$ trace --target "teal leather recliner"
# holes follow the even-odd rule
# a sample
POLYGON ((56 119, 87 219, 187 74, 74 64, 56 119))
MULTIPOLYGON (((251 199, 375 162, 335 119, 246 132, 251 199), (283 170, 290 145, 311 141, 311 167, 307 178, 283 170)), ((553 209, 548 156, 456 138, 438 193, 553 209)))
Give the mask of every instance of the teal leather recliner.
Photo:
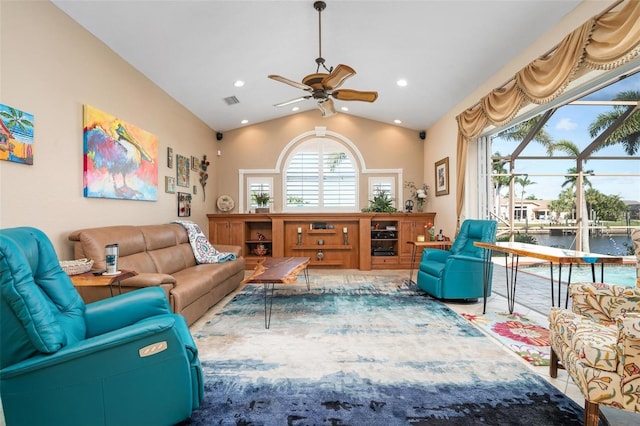
POLYGON ((32 425, 172 425, 188 418, 193 410, 201 404, 204 390, 198 353, 184 318, 171 312, 164 291, 158 288, 146 288, 86 305, 61 267, 51 242, 42 232, 34 228, 23 227, 0 230, 0 313, 1 317, 0 378, 0 392, 7 426, 32 425))
MULTIPOLYGON (((489 220, 464 220, 459 233, 449 251, 436 249, 425 249, 422 254, 417 277, 417 286, 435 298, 449 300, 461 299, 466 300, 476 300, 484 296, 483 249, 476 247, 473 243, 477 241, 488 242, 495 242, 497 222, 489 220)), ((491 293, 491 284, 493 268, 491 263, 489 273, 489 284, 487 298, 491 293)))

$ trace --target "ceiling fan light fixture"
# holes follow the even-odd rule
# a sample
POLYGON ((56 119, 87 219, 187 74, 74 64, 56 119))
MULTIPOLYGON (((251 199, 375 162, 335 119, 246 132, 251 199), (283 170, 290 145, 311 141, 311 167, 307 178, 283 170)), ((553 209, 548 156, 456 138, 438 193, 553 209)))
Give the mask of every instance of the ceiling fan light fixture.
POLYGON ((326 7, 325 1, 317 1, 313 3, 314 9, 318 11, 319 27, 319 49, 318 56, 315 61, 317 65, 316 72, 308 75, 303 78, 301 83, 273 74, 269 75, 268 78, 284 83, 296 88, 303 90, 310 94, 291 100, 273 105, 279 107, 285 106, 300 101, 311 98, 317 101, 317 106, 321 111, 324 118, 335 114, 336 110, 333 104, 333 99, 344 101, 356 101, 373 102, 378 98, 378 93, 373 91, 360 91, 348 89, 337 90, 346 80, 356 74, 355 70, 348 65, 340 64, 335 67, 327 68, 322 53, 321 13, 326 7), (320 66, 328 72, 320 72, 320 66))

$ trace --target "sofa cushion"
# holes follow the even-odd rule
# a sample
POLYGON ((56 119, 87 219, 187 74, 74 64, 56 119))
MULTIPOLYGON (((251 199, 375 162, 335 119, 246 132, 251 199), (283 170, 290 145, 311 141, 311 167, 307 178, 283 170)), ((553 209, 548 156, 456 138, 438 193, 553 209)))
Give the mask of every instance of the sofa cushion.
POLYGON ((152 258, 158 272, 166 274, 173 274, 184 269, 188 266, 185 264, 184 255, 178 246, 173 246, 146 252, 152 258))
POLYGON ((117 243, 119 247, 119 262, 118 267, 121 269, 130 269, 140 272, 150 273, 154 272, 158 272, 152 260, 147 256, 145 238, 139 227, 131 226, 112 226, 107 227, 84 229, 72 232, 69 237, 69 240, 74 241, 74 255, 76 259, 85 257, 94 260, 93 269, 106 269, 105 250, 105 245, 117 243))

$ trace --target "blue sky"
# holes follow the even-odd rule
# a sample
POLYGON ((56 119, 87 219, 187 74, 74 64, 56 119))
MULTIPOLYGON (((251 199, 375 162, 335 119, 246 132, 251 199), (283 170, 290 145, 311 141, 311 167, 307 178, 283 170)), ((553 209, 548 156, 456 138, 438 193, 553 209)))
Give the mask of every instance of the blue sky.
MULTIPOLYGON (((593 140, 588 131, 588 127, 598 114, 611 110, 613 107, 593 106, 563 106, 551 117, 545 128, 554 141, 567 140, 577 145, 581 150, 587 147, 593 140)), ((562 176, 553 177, 547 176, 533 176, 537 174, 562 174, 575 165, 575 160, 520 160, 515 163, 517 173, 529 174, 529 179, 537 183, 526 187, 525 197, 533 194, 539 199, 556 199, 562 189, 561 185, 566 179, 562 176)), ((590 159, 584 165, 584 170, 593 170, 595 174, 640 174, 640 158, 637 154, 633 157, 628 156, 620 144, 602 149, 592 155, 597 156, 625 156, 629 160, 604 160, 590 159)), ((611 195, 618 195, 624 200, 633 200, 640 201, 640 176, 589 176, 588 178, 594 188, 603 193, 611 195)), ((640 72, 619 82, 602 89, 583 99, 588 100, 601 100, 612 99, 618 92, 630 90, 640 92, 640 72)), ((510 141, 508 142, 495 138, 492 143, 492 153, 498 151, 502 155, 509 155, 519 143, 510 141)), ((538 142, 531 142, 520 155, 527 156, 547 156, 546 151, 538 142)), ((520 197, 520 186, 516 184, 516 192, 520 197)), ((567 156, 563 152, 556 156, 567 156)))

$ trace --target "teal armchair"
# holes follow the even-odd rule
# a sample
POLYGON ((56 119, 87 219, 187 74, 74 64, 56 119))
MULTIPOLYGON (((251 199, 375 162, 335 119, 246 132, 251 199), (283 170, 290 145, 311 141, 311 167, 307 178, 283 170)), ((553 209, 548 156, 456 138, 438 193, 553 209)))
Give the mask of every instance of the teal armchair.
POLYGON ((6 425, 171 425, 185 420, 201 403, 204 389, 198 353, 184 318, 171 312, 164 291, 158 288, 146 288, 86 305, 61 267, 51 242, 42 232, 34 228, 23 227, 0 230, 0 314, 1 318, 0 349, 0 389, 6 425))
MULTIPOLYGON (((478 241, 487 242, 494 242, 498 222, 489 220, 465 220, 450 250, 427 249, 423 251, 417 276, 417 286, 435 298, 450 300, 476 300, 484 295, 483 249, 474 246, 474 242, 478 241)), ((490 264, 487 298, 491 293, 491 285, 493 266, 490 264)))

